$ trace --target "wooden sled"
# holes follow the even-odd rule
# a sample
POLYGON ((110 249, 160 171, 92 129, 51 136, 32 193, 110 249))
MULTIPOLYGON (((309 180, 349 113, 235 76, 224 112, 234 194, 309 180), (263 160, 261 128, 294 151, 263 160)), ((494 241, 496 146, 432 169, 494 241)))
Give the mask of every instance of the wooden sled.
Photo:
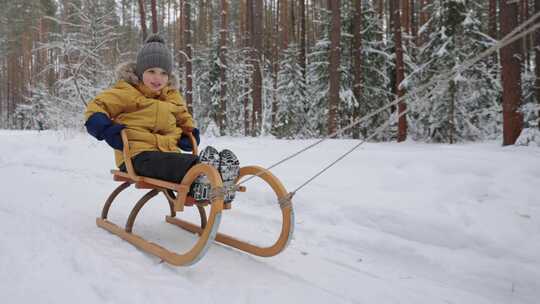
MULTIPOLYGON (((237 182, 246 176, 254 175, 260 178, 271 187, 276 195, 276 205, 280 207, 282 215, 282 225, 280 234, 274 244, 267 247, 261 247, 225 234, 217 233, 221 219, 222 211, 231 209, 231 203, 224 204, 223 198, 223 184, 219 173, 214 167, 204 164, 198 164, 192 167, 179 184, 136 175, 130 158, 129 143, 124 129, 121 134, 124 145, 123 153, 127 172, 123 172, 119 170, 111 170, 114 181, 123 182, 109 196, 105 203, 100 217, 96 219, 97 225, 122 238, 143 251, 153 254, 169 264, 177 266, 194 264, 202 258, 210 245, 214 240, 218 242, 258 256, 267 257, 274 256, 284 250, 292 236, 294 225, 294 215, 291 201, 287 191, 282 184, 270 171, 258 166, 248 166, 240 168, 240 173, 237 182), (175 253, 157 244, 148 241, 132 232, 137 215, 144 205, 159 193, 163 193, 166 198, 170 208, 170 215, 166 215, 166 222, 173 224, 199 236, 192 248, 183 253, 175 253), (111 205, 117 196, 131 185, 135 185, 135 188, 150 190, 135 204, 129 215, 124 228, 120 227, 107 219, 111 205), (188 192, 193 181, 201 174, 207 175, 212 187, 211 203, 198 203, 188 196, 188 192), (194 224, 176 217, 176 213, 183 211, 185 207, 196 207, 200 216, 200 224, 194 224), (208 216, 205 207, 210 209, 208 216)), ((193 147, 193 154, 197 155, 197 146, 194 137, 189 134, 193 147)), ((246 187, 237 186, 236 192, 243 192, 247 191, 246 187)))

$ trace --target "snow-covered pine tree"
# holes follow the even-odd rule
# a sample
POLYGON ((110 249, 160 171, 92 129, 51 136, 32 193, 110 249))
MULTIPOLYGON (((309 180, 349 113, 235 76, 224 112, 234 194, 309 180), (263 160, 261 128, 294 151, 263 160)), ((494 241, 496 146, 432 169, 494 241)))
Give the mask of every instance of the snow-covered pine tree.
POLYGON ((272 133, 279 138, 305 138, 313 135, 309 127, 309 107, 305 83, 303 79, 302 71, 298 59, 299 50, 298 45, 290 44, 288 48, 282 52, 282 58, 277 79, 277 96, 278 104, 274 129, 272 133))
MULTIPOLYGON (((244 129, 245 117, 250 117, 251 109, 251 102, 245 103, 246 97, 250 101, 251 92, 249 83, 252 73, 252 68, 248 61, 249 50, 246 48, 230 49, 227 54, 228 69, 227 72, 227 96, 228 104, 225 116, 227 127, 227 134, 232 135, 244 135, 244 129)), ((263 129, 268 131, 269 125, 268 118, 263 117, 263 129)), ((263 97, 263 104, 269 99, 263 97)), ((270 113, 268 110, 262 113, 270 113)), ((263 90, 263 92, 268 92, 268 90, 263 90)), ((267 81, 264 77, 263 81, 267 81)))
POLYGON ((36 50, 45 49, 55 52, 62 61, 49 64, 44 70, 52 69, 59 71, 60 77, 53 86, 51 91, 43 91, 44 86, 36 86, 29 88, 32 92, 30 99, 31 103, 39 104, 35 108, 43 109, 48 120, 48 125, 53 128, 76 128, 81 126, 82 116, 87 102, 105 88, 111 85, 113 78, 113 62, 117 59, 111 46, 115 45, 118 35, 114 28, 118 25, 114 1, 99 1, 83 0, 74 2, 67 2, 63 10, 64 14, 52 20, 60 27, 60 32, 51 32, 49 42, 40 46, 36 50))
MULTIPOLYGON (((362 15, 362 94, 360 100, 356 100, 352 91, 353 77, 353 67, 350 49, 352 38, 351 33, 353 25, 353 16, 350 10, 344 10, 342 43, 343 47, 341 66, 342 75, 340 95, 342 102, 342 107, 340 113, 340 123, 342 127, 351 123, 354 117, 353 112, 357 110, 360 118, 384 106, 390 101, 392 94, 388 89, 391 85, 391 80, 385 72, 393 66, 391 57, 386 51, 385 41, 380 39, 384 34, 373 2, 369 1, 363 4, 362 15)), ((390 110, 379 114, 355 127, 359 129, 361 136, 366 137, 389 118, 390 110)), ((384 140, 389 139, 386 132, 374 138, 374 140, 384 140)), ((351 130, 343 136, 352 136, 351 130)))
POLYGON ((328 62, 329 55, 330 41, 328 33, 330 26, 330 11, 321 8, 319 14, 320 18, 319 23, 321 27, 321 37, 310 50, 307 55, 307 71, 306 75, 307 79, 307 97, 310 103, 309 122, 309 128, 315 136, 322 136, 326 134, 327 128, 328 102, 329 80, 329 60, 328 62))
MULTIPOLYGON (((532 59, 530 69, 526 63, 522 75, 522 90, 523 94, 522 105, 520 111, 523 115, 523 129, 519 137, 515 143, 519 145, 526 145, 535 144, 540 146, 540 77, 539 73, 540 65, 540 31, 536 31, 531 41, 532 50, 526 50, 523 59, 525 62, 528 56, 532 59)), ((534 1, 534 13, 540 12, 540 0, 534 1)))
MULTIPOLYGON (((225 116, 224 115, 226 128, 221 132, 218 125, 219 111, 221 110, 220 101, 220 67, 221 63, 218 56, 218 37, 216 32, 211 41, 211 46, 207 48, 199 48, 195 50, 193 58, 193 83, 194 117, 202 131, 215 135, 238 135, 243 134, 245 110, 244 99, 249 95, 252 66, 248 63, 249 53, 249 48, 229 49, 226 54, 227 68, 226 72, 227 90, 227 104, 225 116)), ((248 114, 251 109, 251 104, 248 104, 248 114)))
POLYGON ((533 71, 526 69, 522 76, 522 87, 523 97, 521 109, 521 113, 523 114, 523 129, 516 142, 517 145, 529 145, 533 142, 540 147, 540 129, 539 122, 540 104, 538 104, 535 94, 536 87, 535 86, 536 78, 533 71))
MULTIPOLYGON (((193 50, 192 65, 193 91, 193 115, 198 125, 202 130, 204 132, 208 126, 213 125, 216 129, 218 125, 216 122, 216 111, 219 104, 219 85, 217 81, 219 77, 219 71, 215 65, 215 61, 217 58, 217 50, 213 50, 210 48, 199 48, 193 50)), ((219 134, 219 129, 216 133, 219 134)))
POLYGON ((450 80, 437 80, 437 76, 456 67, 490 47, 495 42, 481 31, 479 14, 482 3, 474 1, 451 0, 447 1, 435 0, 427 7, 431 12, 427 26, 431 28, 430 35, 420 49, 418 56, 418 67, 404 84, 411 88, 433 82, 429 89, 414 96, 416 100, 408 105, 411 107, 410 124, 410 134, 416 139, 437 142, 451 142, 467 140, 483 139, 495 136, 500 133, 500 114, 501 108, 499 103, 500 89, 500 82, 493 77, 493 69, 498 68, 487 60, 482 61, 450 80))

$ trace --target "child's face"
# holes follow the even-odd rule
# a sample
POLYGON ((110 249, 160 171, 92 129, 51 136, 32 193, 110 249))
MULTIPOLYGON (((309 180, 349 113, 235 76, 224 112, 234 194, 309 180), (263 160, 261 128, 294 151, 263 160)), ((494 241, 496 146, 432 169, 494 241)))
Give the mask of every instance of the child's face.
POLYGON ((162 89, 167 85, 169 76, 166 71, 158 67, 150 68, 144 71, 143 76, 143 83, 154 92, 158 92, 162 89))

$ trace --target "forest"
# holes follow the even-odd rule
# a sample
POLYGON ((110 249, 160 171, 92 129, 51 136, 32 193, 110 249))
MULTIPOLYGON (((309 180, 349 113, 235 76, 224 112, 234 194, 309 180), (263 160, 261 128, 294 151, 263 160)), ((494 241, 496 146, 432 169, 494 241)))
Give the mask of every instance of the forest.
POLYGON ((408 139, 423 142, 446 143, 498 140, 504 145, 540 143, 540 0, 199 0, 1 0, 0 23, 0 129, 82 129, 84 107, 95 95, 115 82, 115 67, 122 62, 131 61, 145 38, 152 33, 160 33, 166 40, 174 55, 174 73, 179 76, 183 95, 200 129, 207 134, 218 136, 271 136, 290 139, 331 137, 400 142, 408 139), (520 38, 508 40, 521 33, 520 38))

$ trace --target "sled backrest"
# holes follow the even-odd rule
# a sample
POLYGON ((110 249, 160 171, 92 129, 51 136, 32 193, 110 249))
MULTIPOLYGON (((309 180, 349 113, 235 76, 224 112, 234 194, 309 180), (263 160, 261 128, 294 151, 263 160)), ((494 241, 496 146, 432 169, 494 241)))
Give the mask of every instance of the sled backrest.
POLYGON ((128 176, 134 181, 138 181, 140 179, 136 174, 132 164, 128 138, 127 139, 127 134, 125 129, 123 129, 122 131, 121 129, 121 134, 123 145, 123 154, 124 162, 128 176))
MULTIPOLYGON (((144 178, 146 182, 141 181, 143 177, 137 175, 134 169, 133 164, 131 158, 131 154, 129 146, 129 142, 126 131, 124 128, 121 132, 121 135, 123 143, 123 154, 124 162, 126 169, 125 173, 121 171, 117 170, 111 170, 117 180, 121 181, 130 180, 136 183, 147 184, 147 180, 157 181, 159 180, 144 178)), ((194 136, 190 132, 186 132, 186 133, 190 140, 192 145, 192 155, 198 155, 198 148, 196 140, 194 136)), ((160 184, 167 184, 168 188, 174 183, 162 181, 157 186, 163 186, 160 184)), ((150 189, 150 184, 146 186, 150 189)))

